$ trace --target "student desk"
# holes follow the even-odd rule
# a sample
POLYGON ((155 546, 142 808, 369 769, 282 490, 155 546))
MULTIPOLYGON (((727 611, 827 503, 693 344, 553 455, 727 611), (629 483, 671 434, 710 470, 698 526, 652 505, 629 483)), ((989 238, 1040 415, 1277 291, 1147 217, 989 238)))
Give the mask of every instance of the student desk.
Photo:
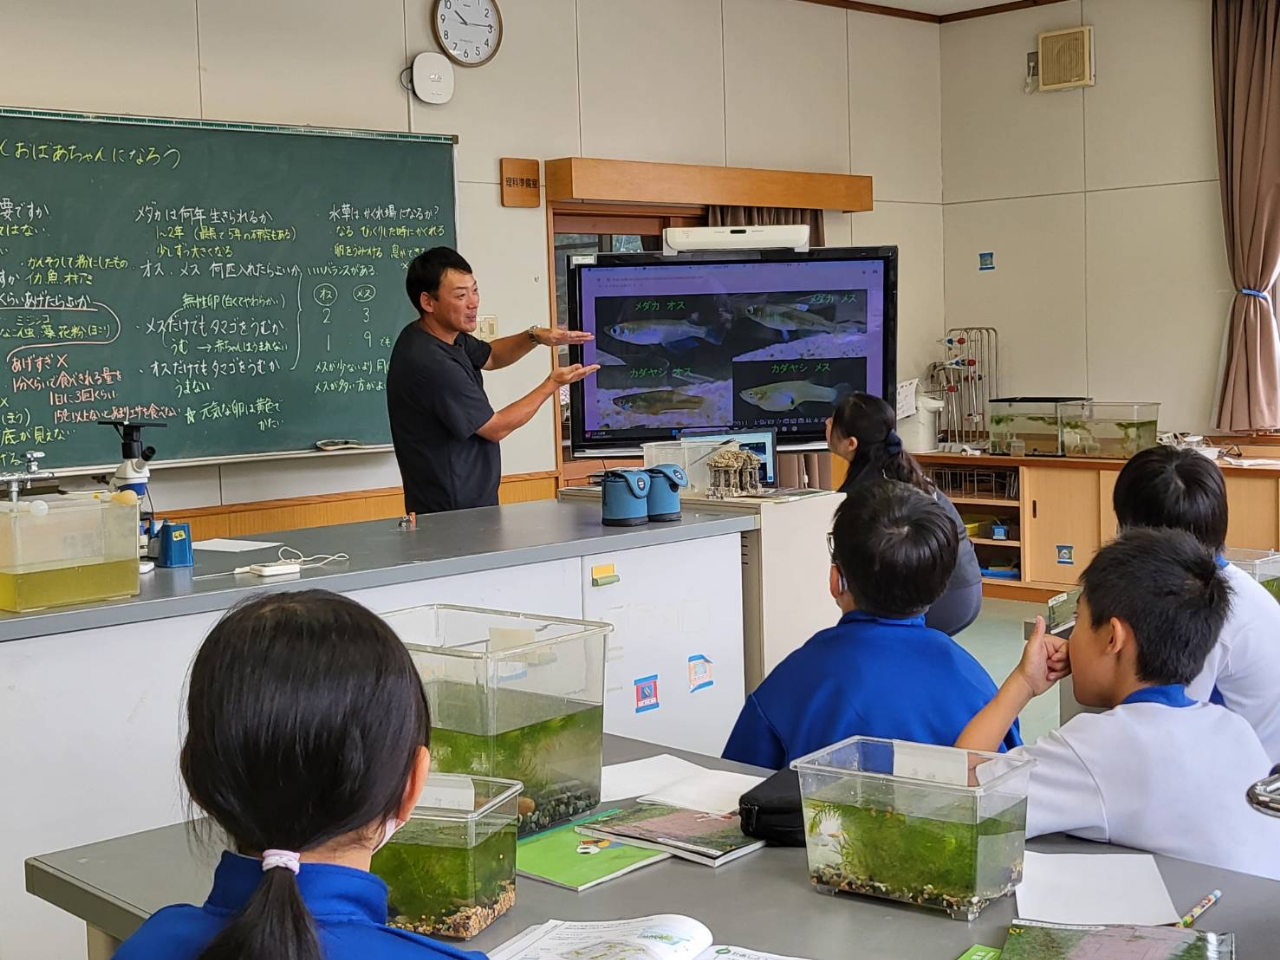
MULTIPOLYGON (((298 578, 266 581, 250 576, 218 576, 254 560, 275 558, 276 549, 244 554, 196 552, 196 568, 148 573, 139 597, 19 614, 0 613, 0 776, 0 822, 21 828, 0 830, 0 956, 24 960, 61 960, 79 948, 80 932, 67 917, 25 897, 17 865, 30 856, 182 820, 186 815, 176 773, 186 674, 202 639, 224 611, 255 593, 315 587, 344 593, 378 613, 427 603, 447 603, 611 622, 616 629, 609 639, 605 723, 608 732, 696 751, 719 751, 743 704, 742 535, 757 528, 757 518, 701 506, 685 510, 682 522, 621 529, 601 526, 599 504, 541 501, 419 517, 416 531, 401 530, 392 520, 267 534, 258 539, 281 542, 309 556, 346 552, 351 560, 305 569, 298 578), (634 680, 660 673, 661 708, 636 714, 634 680), (714 686, 692 691, 688 659, 698 653, 714 662, 714 686), (614 563, 619 581, 595 586, 593 569, 614 563)), ((826 562, 820 537, 813 551, 826 562)))
MULTIPOLYGON (((580 894, 520 877, 516 906, 466 947, 489 951, 526 928, 551 918, 573 920, 629 918, 664 913, 684 913, 705 922, 718 942, 814 960, 954 960, 976 943, 1000 947, 1015 909, 1012 897, 992 905, 971 925, 949 919, 943 914, 871 899, 818 896, 808 882, 804 849, 769 847, 715 870, 674 858, 580 894)), ((27 890, 83 920, 89 927, 90 960, 106 960, 116 942, 129 936, 154 910, 173 902, 202 902, 209 889, 217 852, 201 852, 189 845, 185 824, 175 825, 33 858, 26 862, 27 890)), ((1206 916, 1205 928, 1236 932, 1242 959, 1273 955, 1275 909, 1280 900, 1280 883, 1159 856, 1158 863, 1177 908, 1188 909, 1214 888, 1223 890, 1223 898, 1206 916)), ((606 764, 642 758, 664 751, 639 741, 606 737, 606 764)), ((1061 837, 1033 841, 1030 846, 1038 851, 1107 852, 1114 848, 1061 837)), ((751 769, 691 754, 680 754, 693 762, 725 769, 751 769)))

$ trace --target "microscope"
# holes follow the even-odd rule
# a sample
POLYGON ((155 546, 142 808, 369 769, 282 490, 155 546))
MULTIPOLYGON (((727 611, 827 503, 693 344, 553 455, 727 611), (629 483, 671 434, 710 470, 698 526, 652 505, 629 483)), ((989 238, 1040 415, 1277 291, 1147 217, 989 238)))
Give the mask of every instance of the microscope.
POLYGON ((109 482, 109 490, 113 493, 127 490, 135 493, 139 501, 140 517, 139 541, 141 550, 145 552, 152 535, 152 514, 141 505, 148 494, 150 475, 148 464, 156 454, 155 448, 150 446, 144 447, 142 443, 142 428, 164 428, 168 425, 164 422, 117 420, 97 420, 98 424, 113 427, 121 438, 122 461, 109 482))

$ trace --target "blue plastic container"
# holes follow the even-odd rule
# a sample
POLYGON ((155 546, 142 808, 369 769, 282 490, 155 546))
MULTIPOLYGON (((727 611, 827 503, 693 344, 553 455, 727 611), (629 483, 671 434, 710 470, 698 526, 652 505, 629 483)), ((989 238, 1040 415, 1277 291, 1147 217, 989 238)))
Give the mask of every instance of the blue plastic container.
POLYGON ((166 522, 160 529, 159 540, 159 552, 156 562, 160 568, 178 568, 194 566, 193 550, 189 523, 170 523, 166 522))
POLYGON ((649 523, 648 495, 652 484, 648 473, 642 470, 611 470, 605 474, 602 480, 602 523, 607 526, 637 526, 649 523))
POLYGON ((676 464, 659 464, 647 470, 651 482, 647 500, 648 506, 648 519, 653 522, 675 522, 681 519, 680 489, 688 485, 688 478, 683 469, 676 464))

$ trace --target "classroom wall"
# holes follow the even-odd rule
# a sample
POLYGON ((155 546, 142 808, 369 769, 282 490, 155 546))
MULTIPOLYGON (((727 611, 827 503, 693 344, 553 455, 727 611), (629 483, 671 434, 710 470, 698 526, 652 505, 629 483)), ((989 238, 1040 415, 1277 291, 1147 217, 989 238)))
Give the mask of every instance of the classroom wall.
MULTIPOLYGON (((433 47, 426 3, 419 0, 221 0, 197 4, 196 0, 0 0, 8 51, 0 61, 0 102, 15 106, 279 123, 376 128, 459 134, 458 238, 482 285, 482 312, 497 314, 501 334, 549 320, 545 210, 502 209, 497 185, 499 158, 586 156, 868 174, 876 177, 876 211, 856 218, 832 213, 829 244, 895 242, 903 245, 902 328, 904 374, 921 368, 942 326, 942 203, 938 27, 787 0, 508 0, 503 6, 506 33, 500 55, 483 69, 458 70, 456 98, 444 107, 419 104, 399 85, 398 74, 412 56, 433 47), (804 51, 779 70, 779 51, 804 51)), ((160 471, 152 488, 162 510, 396 486, 400 481, 391 455, 372 454, 331 460, 274 461, 160 471)), ((536 419, 504 444, 504 474, 555 470, 553 410, 545 406, 536 419)), ((544 354, 487 379, 495 406, 530 390, 547 371, 544 354)))
POLYGON ((1210 41, 1210 0, 1076 0, 942 26, 941 45, 945 301, 947 326, 990 325, 1001 331, 1000 391, 1009 395, 1090 395, 1098 399, 1162 402, 1161 427, 1189 431, 1209 429, 1214 408, 1222 340, 1233 289, 1225 259, 1215 140, 1210 41), (1084 23, 1096 27, 1097 86, 1080 91, 1024 94, 1026 53, 1035 49, 1037 33, 1084 23), (978 253, 995 252, 996 271, 978 272, 978 253))

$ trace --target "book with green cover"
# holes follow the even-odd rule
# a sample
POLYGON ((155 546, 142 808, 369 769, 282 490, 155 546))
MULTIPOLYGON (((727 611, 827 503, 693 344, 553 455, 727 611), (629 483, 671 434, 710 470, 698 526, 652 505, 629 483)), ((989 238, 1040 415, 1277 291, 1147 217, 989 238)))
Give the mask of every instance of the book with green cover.
POLYGON ((764 841, 756 840, 742 833, 739 816, 735 814, 718 815, 654 804, 643 804, 627 810, 606 815, 576 828, 580 834, 597 838, 618 840, 633 845, 666 851, 678 857, 713 867, 729 862, 764 846, 764 841))
POLYGON ((1017 919, 1011 924, 1001 960, 1077 960, 1081 958, 1105 958, 1113 960, 1235 960, 1234 939, 1230 934, 1217 934, 1176 927, 1114 926, 1072 926, 1017 919))
POLYGON ((575 829, 618 811, 610 811, 524 838, 517 843, 517 874, 579 892, 669 858, 671 854, 625 844, 619 841, 586 837, 577 833, 575 829))

